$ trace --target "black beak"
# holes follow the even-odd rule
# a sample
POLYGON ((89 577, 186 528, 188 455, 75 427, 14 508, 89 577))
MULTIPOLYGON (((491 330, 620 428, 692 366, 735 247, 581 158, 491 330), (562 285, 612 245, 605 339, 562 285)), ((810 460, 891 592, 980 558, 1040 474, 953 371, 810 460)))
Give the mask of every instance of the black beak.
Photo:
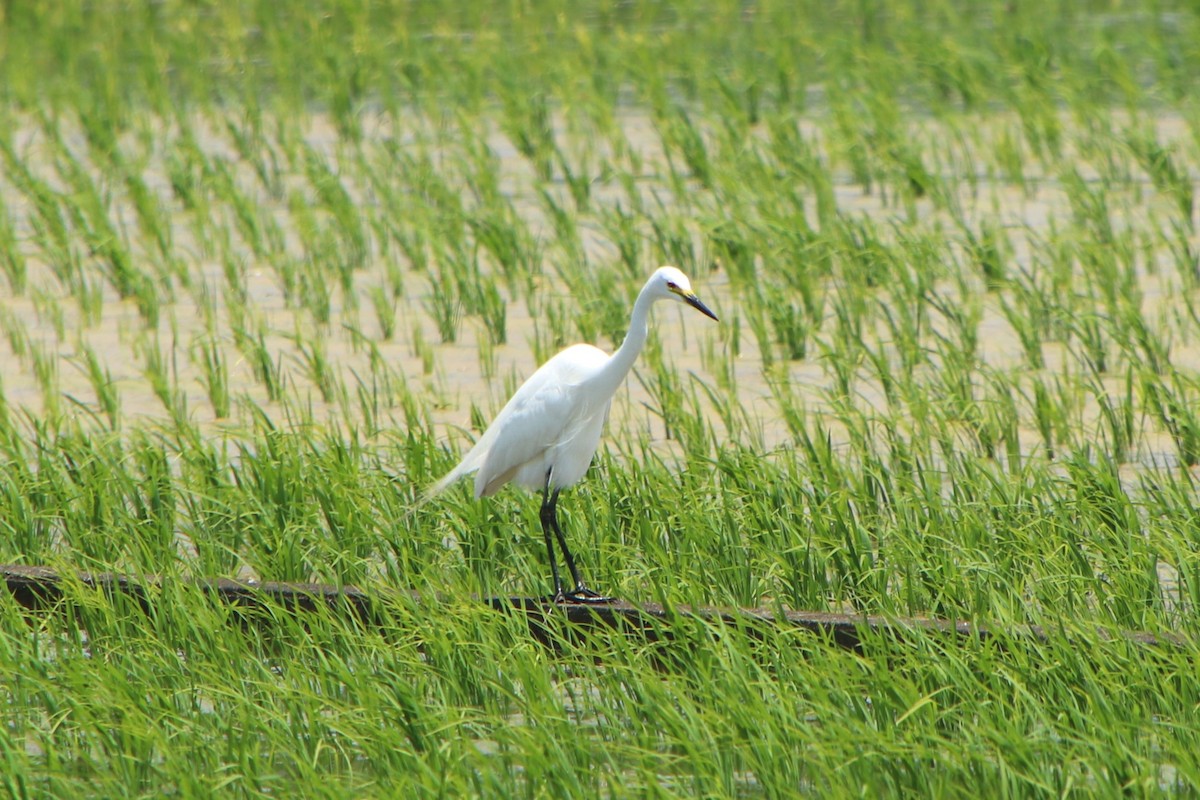
POLYGON ((683 299, 690 305, 698 310, 710 318, 715 321, 719 321, 718 317, 701 301, 693 294, 683 295, 683 299))

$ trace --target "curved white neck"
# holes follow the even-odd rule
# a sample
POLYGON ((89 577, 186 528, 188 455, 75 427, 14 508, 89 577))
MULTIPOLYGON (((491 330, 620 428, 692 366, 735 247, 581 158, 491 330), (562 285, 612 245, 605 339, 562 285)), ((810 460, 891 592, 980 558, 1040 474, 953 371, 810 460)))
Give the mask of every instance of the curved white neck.
POLYGON ((633 308, 628 331, 619 348, 614 352, 598 377, 600 382, 610 395, 614 393, 628 374, 645 343, 648 333, 648 312, 656 299, 647 291, 649 283, 639 294, 633 308))

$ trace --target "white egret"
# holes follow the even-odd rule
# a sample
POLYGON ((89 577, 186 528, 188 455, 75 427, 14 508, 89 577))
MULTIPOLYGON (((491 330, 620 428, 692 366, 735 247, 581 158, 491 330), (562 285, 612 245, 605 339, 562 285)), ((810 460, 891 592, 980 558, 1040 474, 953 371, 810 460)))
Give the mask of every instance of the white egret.
POLYGON ((509 482, 543 493, 540 517, 552 572, 556 601, 598 602, 606 599, 587 587, 568 548, 556 514, 559 492, 581 480, 594 457, 613 396, 627 375, 646 340, 648 311, 656 301, 670 299, 686 303, 716 321, 718 317, 696 297, 685 274, 675 267, 662 266, 653 273, 635 300, 628 331, 621 345, 611 356, 591 344, 576 344, 557 353, 522 384, 460 463, 429 489, 429 495, 437 494, 465 475, 475 473, 474 493, 477 498, 489 496, 509 482), (552 534, 556 539, 575 586, 571 592, 565 594, 556 562, 552 534))

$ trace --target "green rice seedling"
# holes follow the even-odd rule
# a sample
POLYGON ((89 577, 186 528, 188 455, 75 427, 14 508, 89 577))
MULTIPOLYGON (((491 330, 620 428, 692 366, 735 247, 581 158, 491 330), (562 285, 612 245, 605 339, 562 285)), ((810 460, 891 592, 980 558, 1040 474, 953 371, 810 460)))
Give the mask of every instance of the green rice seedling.
POLYGON ((57 340, 61 342, 65 337, 65 329, 66 321, 64 311, 58 297, 53 294, 40 290, 35 290, 33 294, 33 303, 39 324, 48 324, 53 331, 57 340))
POLYGON ((1046 459, 1054 459, 1059 441, 1056 435, 1056 430, 1062 427, 1063 420, 1061 414, 1056 414, 1057 408, 1044 382, 1036 379, 1033 386, 1034 397, 1032 403, 1034 420, 1042 442, 1046 459))
POLYGON ((593 175, 586 162, 577 164, 573 167, 563 149, 555 142, 554 149, 558 169, 569 191, 577 212, 584 213, 589 211, 591 203, 591 190, 593 183, 596 179, 593 175))
POLYGON ((1178 372, 1171 373, 1169 385, 1165 376, 1150 369, 1142 375, 1142 391, 1146 398, 1146 404, 1165 430, 1170 434, 1175 444, 1181 462, 1190 467, 1200 463, 1200 416, 1195 409, 1200 398, 1200 387, 1195 378, 1178 372))
POLYGON ((460 119, 459 124, 463 129, 462 137, 460 154, 456 153, 454 165, 457 169, 458 180, 466 184, 478 208, 495 208, 505 204, 506 198, 500 187, 501 159, 489 140, 487 130, 475 130, 473 126, 465 123, 466 119, 460 119))
POLYGON ((243 523, 247 513, 229 469, 229 455, 213 441, 205 442, 195 427, 185 422, 176 427, 180 486, 192 487, 192 491, 180 492, 178 496, 177 523, 180 535, 190 541, 195 550, 194 567, 200 574, 230 575, 244 564, 246 535, 243 523))
POLYGON ((1096 594, 1106 606, 1105 612, 1117 625, 1142 626, 1157 615, 1154 610, 1162 606, 1162 589, 1155 569, 1158 556, 1154 547, 1148 542, 1138 510, 1123 482, 1115 462, 1106 460, 1084 467, 1076 461, 1069 464, 1068 469, 1075 484, 1073 500, 1083 514, 1095 521, 1088 527, 1092 534, 1088 547, 1095 552, 1099 568, 1096 582, 1096 594))
POLYGON ((1045 367, 1043 348, 1043 341, 1048 331, 1049 322, 1044 309, 1038 310, 1040 317, 1036 319, 1032 313, 1036 310, 1023 303, 1035 300, 1040 295, 1025 293, 1016 296, 1023 299, 1011 302, 1005 297, 1001 297, 1001 309, 1021 344, 1030 369, 1039 370, 1045 367))
POLYGON ((369 339, 366 343, 369 356, 371 389, 372 388, 372 400, 383 408, 390 410, 396 408, 400 403, 402 397, 407 397, 411 394, 407 387, 407 381, 403 373, 399 373, 393 370, 390 362, 369 339))
POLYGON ((298 331, 292 338, 302 363, 305 367, 310 380, 317 388, 324 402, 328 404, 345 400, 347 396, 344 383, 326 355, 325 339, 320 335, 307 339, 298 331))
MULTIPOLYGON (((380 167, 383 175, 397 175, 402 177, 405 185, 421 203, 408 203, 412 210, 428 217, 439 230, 458 230, 464 219, 464 197, 459 188, 451 183, 447 173, 423 148, 414 153, 401 150, 385 143, 384 150, 388 158, 380 167)), ((419 234, 420 230, 413 230, 413 234, 419 234)), ((417 242, 425 242, 418 237, 417 242)))
POLYGON ((397 305, 394 295, 390 296, 384 287, 372 287, 369 295, 379 329, 381 338, 385 341, 392 341, 395 332, 397 305))
POLYGON ((224 119, 224 129, 240 158, 252 168, 262 187, 269 197, 277 201, 284 198, 283 179, 278 157, 263 132, 260 120, 248 117, 242 125, 231 119, 224 119))
POLYGON ((479 312, 482 317, 487 336, 485 337, 489 347, 507 342, 507 327, 506 323, 507 311, 506 302, 495 285, 489 283, 482 287, 479 293, 478 301, 480 305, 479 312))
POLYGON ((1069 303, 1069 278, 1049 272, 1035 271, 1021 268, 1011 280, 1011 292, 1000 297, 1001 309, 1020 340, 1031 364, 1038 368, 1043 362, 1041 347, 1042 341, 1059 342, 1067 340, 1073 315, 1069 308, 1064 306, 1060 299, 1065 296, 1069 303))
POLYGON ((170 564, 176 554, 177 488, 173 473, 171 455, 163 442, 142 433, 128 447, 134 467, 136 484, 127 490, 132 521, 144 539, 145 554, 143 558, 146 562, 170 564))
POLYGON ((0 198, 0 269, 7 280, 9 291, 16 296, 22 296, 25 292, 28 280, 28 269, 27 260, 18 239, 11 215, 4 201, 0 198))
POLYGON ((815 144, 802 136, 793 116, 788 113, 768 118, 767 125, 770 137, 770 152, 775 162, 782 165, 788 175, 811 190, 815 198, 817 222, 822 230, 831 230, 836 221, 837 213, 837 203, 833 188, 833 182, 828 164, 822 159, 815 144))
POLYGON ((52 418, 57 417, 59 410, 60 393, 59 382, 58 356, 49 345, 42 343, 35 343, 31 348, 34 375, 41 393, 44 417, 52 418))
POLYGON ((442 343, 450 343, 456 341, 463 311, 453 278, 444 270, 430 284, 430 292, 424 303, 426 310, 434 320, 442 343))
MULTIPOLYGON (((878 383, 889 406, 895 406, 899 400, 899 395, 897 370, 893 366, 893 360, 890 353, 882 347, 877 348, 864 344, 862 351, 862 358, 864 363, 869 369, 869 373, 878 383)), ((904 374, 902 369, 899 374, 904 374)))
POLYGON ((227 252, 221 263, 224 280, 222 300, 228 319, 229 326, 235 333, 235 344, 238 344, 237 331, 245 329, 246 319, 250 314, 254 302, 250 296, 247 283, 248 271, 243 260, 231 253, 227 252))
POLYGON ((303 173, 305 156, 312 142, 308 141, 306 134, 301 125, 299 115, 276 114, 271 116, 263 116, 264 127, 269 120, 271 127, 269 137, 282 162, 291 173, 298 175, 303 173))
POLYGON ((612 342, 619 342, 627 331, 631 303, 626 284, 614 270, 603 270, 582 285, 578 282, 572 281, 572 302, 584 311, 572 320, 572 313, 559 304, 550 317, 552 331, 561 347, 570 344, 572 323, 584 339, 590 341, 596 338, 605 338, 612 342))
POLYGON ((1138 432, 1138 428, 1135 411, 1136 405, 1134 393, 1134 370, 1128 367, 1123 384, 1123 395, 1114 398, 1100 382, 1098 378, 1093 377, 1087 387, 1097 403, 1100 413, 1100 432, 1106 445, 1105 457, 1118 464, 1128 462, 1133 452, 1138 432))
POLYGON ((1076 145, 1080 151, 1080 161, 1084 160, 1098 173, 1099 183, 1107 187, 1128 186, 1133 183, 1134 160, 1130 158, 1130 150, 1121 144, 1110 120, 1097 118, 1088 122, 1076 138, 1076 145))
POLYGON ((136 212, 140 231, 143 238, 151 240, 158 255, 170 263, 174 257, 174 241, 173 228, 169 219, 165 216, 162 200, 154 194, 138 172, 132 166, 125 166, 123 175, 125 190, 136 212))
POLYGON ((6 307, 0 306, 0 329, 2 329, 10 351, 13 357, 23 363, 31 348, 31 340, 26 323, 21 318, 6 307))
POLYGON ((1077 251, 1079 264, 1092 281, 1092 288, 1099 291, 1110 313, 1117 314, 1117 309, 1124 304, 1139 302, 1141 293, 1132 241, 1128 236, 1122 234, 1116 242, 1104 247, 1089 245, 1080 246, 1077 251))
POLYGON ((935 375, 934 383, 937 388, 937 407, 951 420, 962 420, 975 402, 973 378, 981 366, 980 355, 974 351, 975 342, 971 336, 958 342, 937 333, 931 360, 940 367, 935 375))
POLYGON ((406 272, 400 261, 389 258, 384 261, 384 272, 386 289, 395 300, 405 296, 405 278, 406 272))
POLYGON ((643 359, 650 367, 650 371, 635 370, 635 375, 639 383, 651 397, 651 402, 645 408, 662 421, 665 438, 679 440, 689 454, 706 453, 710 445, 710 438, 702 417, 697 416, 684 406, 687 397, 677 372, 664 363, 661 353, 661 343, 652 339, 648 342, 643 359))
POLYGON ((781 346, 787 358, 791 360, 803 360, 807 357, 809 345, 813 335, 819 324, 819 320, 812 318, 804 305, 789 300, 786 293, 768 287, 759 296, 766 307, 766 313, 775 332, 774 340, 781 346))
MULTIPOLYGON (((1056 454, 1080 445, 1079 432, 1084 428, 1083 411, 1088 390, 1078 377, 1055 376, 1051 387, 1048 375, 1043 382, 1041 375, 1033 379, 1034 393, 1033 404, 1036 424, 1048 451, 1046 456, 1053 458, 1056 454)), ((1097 381, 1099 376, 1093 376, 1097 381)))
POLYGON ((272 253, 282 253, 285 248, 285 237, 278 223, 250 196, 239 187, 236 175, 236 165, 218 157, 214 162, 210 178, 213 184, 214 198, 222 200, 230 206, 238 233, 257 259, 268 259, 272 253))
POLYGON ((1023 148, 1023 135, 1011 126, 1002 126, 993 147, 993 157, 1001 179, 1019 188, 1027 197, 1031 190, 1031 184, 1026 177, 1026 155, 1023 148))
MULTIPOLYGON (((182 206, 184 210, 192 213, 194 222, 202 226, 207 223, 209 216, 209 195, 213 189, 212 185, 215 169, 195 138, 188 123, 183 121, 180 126, 179 135, 164 157, 164 169, 174 197, 182 206)), ((198 241, 203 242, 205 237, 197 237, 198 241)))
POLYGON ((539 271, 540 255, 536 243, 525 225, 505 200, 505 205, 499 210, 490 209, 468 216, 467 221, 476 244, 489 254, 505 278, 511 292, 522 279, 527 279, 539 271))
POLYGON ((1195 200, 1193 183, 1185 167, 1177 163, 1177 155, 1172 147, 1161 145, 1151 131, 1132 129, 1125 134, 1126 143, 1142 168, 1149 176, 1156 190, 1173 199, 1177 205, 1178 222, 1193 230, 1195 225, 1194 214, 1195 200))
POLYGON ((587 264, 587 257, 580 234, 578 221, 574 215, 565 207, 565 203, 560 203, 551 191, 543 187, 538 190, 538 196, 541 202, 541 206, 548 216, 554 231, 554 243, 561 252, 561 258, 554 261, 560 272, 567 270, 569 264, 571 269, 577 269, 587 264))
POLYGON ((246 348, 242 351, 250 364, 255 377, 265 390, 269 401, 278 402, 283 399, 285 380, 282 363, 282 354, 277 354, 274 358, 266 343, 263 329, 259 328, 254 335, 246 337, 246 348))
POLYGON ((1196 606, 1197 592, 1200 588, 1196 582, 1198 564, 1194 549, 1189 546, 1189 535, 1194 529, 1194 521, 1191 517, 1194 493, 1196 486, 1194 472, 1190 470, 1155 469, 1139 472, 1136 493, 1145 510, 1145 527, 1150 544, 1158 546, 1161 560, 1177 569, 1178 581, 1177 587, 1163 586, 1164 594, 1169 594, 1174 587, 1177 601, 1166 605, 1172 629, 1191 628, 1194 622, 1192 611, 1196 606))
POLYGON ((612 157, 609 163, 609 169, 603 171, 610 178, 614 177, 625 186, 627 195, 629 195, 629 187, 635 176, 643 174, 645 167, 645 160, 640 149, 633 146, 623 129, 618 126, 609 132, 606 140, 612 151, 612 157))
POLYGON ((116 431, 120 426, 120 413, 121 405, 119 392, 110 370, 101 363, 94 350, 82 341, 79 346, 82 362, 79 366, 87 377, 95 393, 98 406, 107 418, 111 429, 116 431))
POLYGON ((735 359, 741 355, 741 317, 736 310, 730 314, 728 324, 722 325, 718 335, 723 344, 729 348, 730 356, 735 359))
POLYGON ((25 195, 34 208, 34 215, 29 219, 33 232, 32 241, 36 244, 42 260, 47 263, 64 288, 70 289, 78 282, 81 266, 81 257, 67 226, 67 216, 64 212, 65 200, 42 182, 32 176, 14 154, 5 151, 9 177, 25 195))
POLYGON ((518 151, 533 164, 538 178, 543 181, 548 181, 552 178, 555 138, 551 123, 549 101, 544 93, 535 92, 530 94, 525 91, 525 87, 501 84, 504 115, 501 121, 503 129, 518 151))
POLYGON ((432 375, 435 362, 435 355, 432 344, 427 341, 423 331, 419 324, 414 324, 410 341, 410 352, 415 357, 420 358, 424 375, 432 375))
POLYGON ((158 290, 153 281, 141 272, 141 277, 136 279, 133 289, 132 298, 144 323, 147 328, 156 328, 158 324, 161 310, 161 300, 158 290))
POLYGON ((790 437, 794 440, 807 434, 810 416, 804 403, 802 395, 794 390, 787 370, 775 369, 766 374, 768 385, 771 391, 772 399, 779 411, 780 417, 786 428, 790 437))
POLYGON ((870 293, 863 291, 859 286, 843 286, 830 296, 831 316, 834 323, 831 339, 839 346, 844 345, 852 349, 857 348, 864 340, 864 333, 874 304, 869 304, 870 293))
MULTIPOLYGON (((714 442, 726 439, 739 441, 749 448, 760 451, 765 448, 764 436, 761 422, 753 417, 737 395, 736 389, 721 389, 707 383, 693 373, 691 378, 703 393, 706 402, 699 402, 699 395, 692 393, 688 398, 693 418, 705 422, 714 412, 725 430, 719 432, 710 427, 708 442, 714 442)), ((698 437, 692 439, 691 455, 704 459, 708 454, 700 449, 707 443, 698 437)))
POLYGON ((1082 351, 1080 358, 1090 371, 1098 375, 1106 373, 1109 369, 1109 342, 1107 332, 1107 319, 1098 315, 1072 315, 1068 323, 1072 331, 1072 341, 1077 342, 1082 351))
POLYGON ((1190 227, 1178 220, 1171 220, 1169 224, 1173 237, 1168 237, 1164 232, 1163 237, 1172 256, 1175 267, 1186 289, 1193 289, 1200 285, 1200 254, 1194 249, 1189 235, 1190 227))
POLYGON ((322 238, 323 228, 317 206, 313 199, 304 192, 299 190, 294 190, 288 194, 287 200, 288 210, 293 229, 299 238, 304 256, 311 259, 317 257, 322 245, 322 238))
POLYGON ((213 284, 204 280, 193 285, 191 294, 205 333, 211 335, 218 333, 219 323, 219 311, 221 299, 213 284))
POLYGON ((899 140, 889 144, 884 152, 886 161, 891 162, 893 171, 897 174, 891 179, 904 201, 908 219, 914 222, 917 218, 915 201, 930 196, 934 201, 935 206, 945 207, 950 201, 950 196, 939 179, 925 164, 920 154, 910 141, 899 140))
POLYGON ((626 211, 621 202, 611 206, 605 206, 601 214, 600 222, 607 237, 617 249, 620 263, 625 268, 626 276, 631 279, 640 274, 643 267, 644 236, 638 225, 638 212, 634 210, 626 211))
POLYGON ((1060 175, 1060 181, 1070 201, 1074 223, 1095 238, 1097 245, 1110 245, 1116 238, 1112 224, 1107 187, 1103 185, 1094 186, 1084 179, 1077 170, 1072 168, 1060 175))
POLYGON ((228 417, 231 410, 230 386, 228 368, 219 342, 210 335, 198 341, 193 350, 199 355, 196 360, 201 369, 199 379, 207 394, 214 416, 221 420, 228 417))
POLYGON ((304 168, 309 183, 316 196, 317 205, 332 215, 338 230, 338 250, 354 270, 364 266, 368 251, 368 241, 359 213, 351 196, 324 157, 312 148, 304 146, 304 168))
POLYGON ((722 219, 714 224, 707 234, 708 238, 707 249, 713 253, 718 263, 733 276, 748 284, 754 281, 757 254, 752 243, 738 224, 726 218, 722 219))
POLYGON ((151 544, 130 517, 129 494, 137 491, 137 480, 124 463, 127 455, 119 437, 113 434, 85 435, 80 431, 67 428, 39 432, 43 447, 53 443, 58 452, 53 456, 40 459, 38 466, 44 480, 40 491, 55 499, 61 514, 62 546, 74 561, 85 568, 95 568, 103 564, 133 566, 131 561, 141 546, 151 544))
POLYGON ((298 275, 298 286, 299 306, 308 311, 312 318, 318 325, 325 326, 331 322, 333 311, 333 296, 335 289, 318 256, 306 258, 299 266, 298 275))
POLYGON ((303 260, 291 257, 283 253, 279 253, 272 257, 269 262, 278 280, 285 302, 289 308, 301 307, 302 303, 302 280, 301 276, 304 266, 303 260))
POLYGON ((885 291, 886 299, 881 298, 879 304, 879 315, 891 336, 890 344, 899 360, 904 374, 911 375, 914 370, 928 362, 928 355, 922 343, 929 325, 927 307, 924 299, 930 291, 916 282, 900 279, 885 291))
POLYGON ((142 374, 147 381, 152 391, 166 409, 172 405, 173 397, 171 379, 167 363, 157 339, 144 334, 135 345, 135 351, 143 360, 142 374))
POLYGON ((314 566, 309 559, 319 526, 314 505, 309 502, 310 482, 306 479, 312 467, 299 458, 301 451, 288 435, 278 431, 268 431, 255 443, 260 449, 252 452, 245 446, 239 448, 237 463, 229 465, 228 472, 233 483, 242 491, 232 496, 241 508, 243 529, 242 546, 260 574, 275 580, 311 580, 314 566))
POLYGON ((1156 326, 1150 324, 1142 310, 1131 302, 1122 302, 1113 322, 1114 327, 1117 332, 1114 337, 1131 361, 1145 364, 1148 370, 1156 375, 1165 376, 1171 371, 1170 345, 1160 333, 1156 326))
POLYGON ((853 107, 848 102, 837 100, 830 105, 831 116, 828 122, 832 132, 825 137, 827 141, 837 144, 832 149, 835 160, 843 160, 848 163, 852 181, 855 185, 860 186, 865 194, 871 194, 875 189, 876 176, 871 161, 870 150, 863 132, 859 110, 853 107))
POLYGON ((377 552, 380 536, 368 503, 363 501, 374 491, 368 476, 360 468, 362 450, 342 445, 327 452, 318 466, 327 478, 315 486, 314 499, 320 510, 323 526, 329 534, 318 542, 312 555, 316 577, 324 582, 360 584, 370 577, 370 561, 377 552))
POLYGON ((349 369, 350 373, 354 380, 354 394, 357 401, 356 411, 363 429, 368 437, 375 437, 384 430, 383 421, 383 414, 384 408, 379 388, 376 382, 376 372, 366 379, 353 369, 349 369))
POLYGON ((1011 246, 1002 228, 985 220, 980 226, 978 234, 963 222, 960 228, 965 254, 969 261, 981 274, 989 291, 998 291, 1004 287, 1007 275, 1006 261, 1010 258, 1011 246))
POLYGON ((839 339, 829 343, 823 341, 819 342, 819 356, 826 374, 832 378, 832 386, 822 391, 832 406, 842 413, 848 413, 853 405, 853 399, 856 395, 858 372, 864 357, 861 344, 845 339, 839 339))
MULTIPOLYGON (((834 246, 839 258, 844 276, 856 287, 871 289, 884 285, 891 276, 895 263, 892 251, 879 226, 870 218, 864 215, 839 216, 837 226, 831 234, 836 239, 834 246)), ((865 308, 865 297, 858 301, 859 308, 865 308)))
POLYGON ((658 133, 669 162, 673 164, 672 156, 679 155, 687 172, 671 169, 670 176, 675 182, 674 188, 676 196, 684 195, 684 186, 676 176, 687 175, 699 183, 703 188, 712 188, 714 177, 709 151, 704 136, 687 111, 680 106, 673 105, 660 111, 655 120, 658 133))
POLYGON ((1061 119, 1051 97, 1040 89, 1032 88, 1018 94, 1013 105, 1020 119, 1024 135, 1024 139, 1033 155, 1037 158, 1043 167, 1051 167, 1062 155, 1063 130, 1061 119))
MULTIPOLYGON (((364 190, 365 196, 362 202, 366 207, 359 210, 366 216, 367 229, 377 249, 376 255, 390 270, 402 276, 402 272, 398 267, 393 266, 395 250, 400 233, 393 209, 396 203, 395 198, 379 198, 375 184, 370 184, 364 190)), ((360 171, 369 169, 365 162, 361 162, 356 165, 360 171)))
POLYGON ((711 337, 706 337, 701 343, 700 355, 701 365, 705 373, 713 375, 716 380, 716 387, 719 391, 736 395, 735 358, 728 343, 720 341, 711 337))
POLYGON ((654 242, 661 257, 656 257, 655 261, 676 265, 689 274, 698 274, 700 270, 700 261, 694 245, 694 235, 683 220, 676 216, 668 214, 665 207, 660 209, 664 215, 651 217, 649 223, 654 242))
POLYGON ((79 230, 88 249, 99 261, 105 277, 122 298, 135 298, 145 318, 156 317, 158 303, 155 290, 143 272, 137 267, 126 238, 111 221, 107 204, 88 169, 74 158, 64 146, 58 150, 57 169, 72 190, 72 202, 69 208, 74 226, 79 230))
POLYGON ((763 375, 769 374, 776 361, 775 347, 775 341, 772 335, 770 319, 762 307, 756 305, 753 309, 747 309, 746 317, 748 325, 755 339, 759 356, 762 362, 763 375))
MULTIPOLYGON (((411 269, 418 273, 428 273, 430 258, 429 247, 425 233, 418 228, 410 230, 404 233, 397 234, 397 241, 411 269)), ((401 285, 398 281, 391 281, 394 294, 401 285)))
MULTIPOLYGON (((567 313, 560 302, 550 301, 545 304, 541 310, 541 314, 533 317, 533 332, 528 341, 535 363, 540 364, 544 363, 565 346, 570 328, 567 313)), ((510 388, 515 391, 519 383, 510 388)))

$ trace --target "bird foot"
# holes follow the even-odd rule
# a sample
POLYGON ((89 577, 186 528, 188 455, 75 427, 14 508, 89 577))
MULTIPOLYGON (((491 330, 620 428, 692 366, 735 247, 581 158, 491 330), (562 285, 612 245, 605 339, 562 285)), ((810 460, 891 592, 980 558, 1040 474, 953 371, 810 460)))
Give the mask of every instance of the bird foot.
POLYGON ((555 602, 562 603, 585 604, 604 604, 613 602, 615 598, 602 595, 581 584, 574 588, 571 592, 561 592, 556 595, 555 602))

